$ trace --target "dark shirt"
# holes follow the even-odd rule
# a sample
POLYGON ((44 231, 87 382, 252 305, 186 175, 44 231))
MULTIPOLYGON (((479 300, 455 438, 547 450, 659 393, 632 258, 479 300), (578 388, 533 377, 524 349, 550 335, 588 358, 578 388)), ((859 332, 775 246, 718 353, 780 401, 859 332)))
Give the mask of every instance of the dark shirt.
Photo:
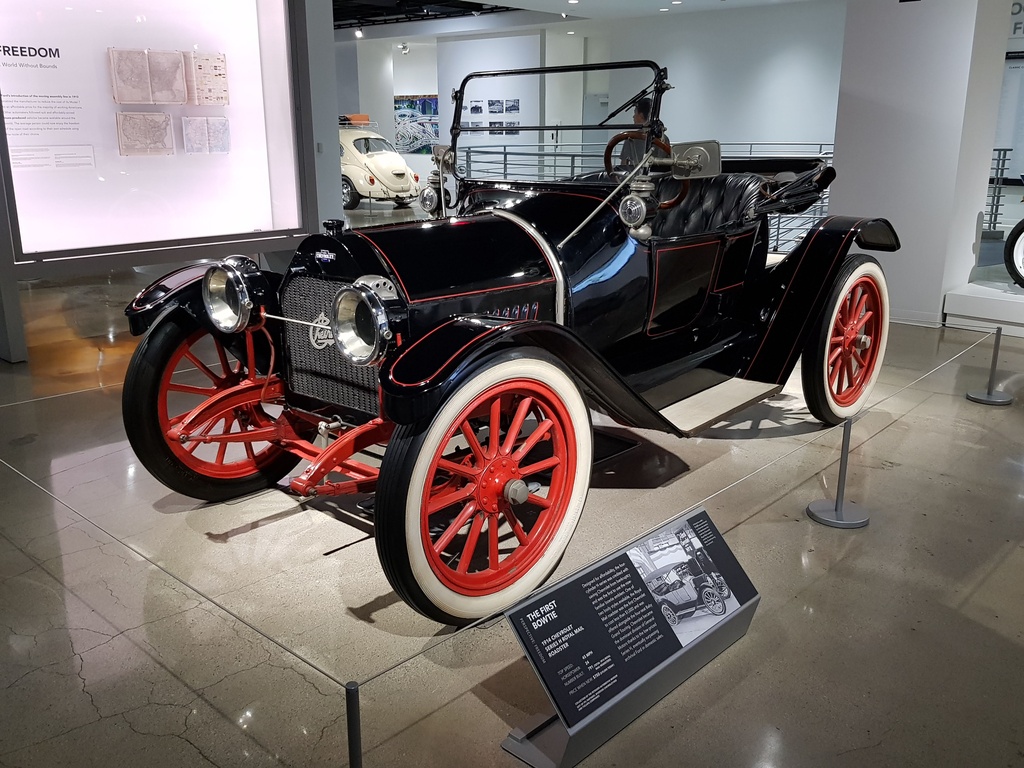
MULTIPOLYGON (((632 170, 642 159, 644 155, 645 139, 638 139, 628 138, 623 141, 621 147, 618 168, 625 170, 632 170)), ((654 157, 666 158, 670 155, 659 147, 654 145, 654 157)), ((663 135, 661 139, 667 143, 670 143, 667 135, 663 135)))

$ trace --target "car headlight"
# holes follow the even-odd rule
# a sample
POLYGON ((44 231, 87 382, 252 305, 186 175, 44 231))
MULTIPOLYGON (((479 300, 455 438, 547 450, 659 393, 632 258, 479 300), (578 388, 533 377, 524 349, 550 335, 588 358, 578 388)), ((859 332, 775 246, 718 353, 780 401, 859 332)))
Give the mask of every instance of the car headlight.
POLYGON ((333 306, 332 329, 335 343, 341 353, 355 365, 370 365, 376 363, 383 355, 387 341, 392 337, 385 308, 379 296, 368 286, 356 284, 344 287, 337 293, 333 306))
POLYGON ((204 304, 208 315, 216 328, 224 333, 237 333, 248 326, 255 304, 253 295, 260 292, 254 289, 253 282, 255 278, 263 279, 257 264, 245 256, 232 256, 209 268, 204 277, 202 289, 204 304))
POLYGON ((437 209, 439 198, 437 192, 433 187, 427 186, 422 189, 419 196, 419 204, 424 211, 431 214, 437 209))
POLYGON ((629 227, 634 228, 643 223, 652 212, 652 201, 635 194, 630 194, 623 198, 620 203, 618 211, 621 220, 629 227))

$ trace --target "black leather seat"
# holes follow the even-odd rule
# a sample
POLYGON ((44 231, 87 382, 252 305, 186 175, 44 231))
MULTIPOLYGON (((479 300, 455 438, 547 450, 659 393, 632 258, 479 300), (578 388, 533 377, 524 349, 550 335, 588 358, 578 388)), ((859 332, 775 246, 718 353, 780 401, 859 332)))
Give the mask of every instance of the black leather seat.
MULTIPOLYGON (((765 179, 758 174, 722 174, 717 176, 691 181, 685 198, 677 205, 667 210, 659 211, 652 223, 652 231, 655 236, 666 238, 697 234, 718 230, 729 224, 745 221, 749 213, 765 194, 765 179)), ((677 193, 679 181, 665 180, 658 194, 660 199, 667 199, 677 193)))

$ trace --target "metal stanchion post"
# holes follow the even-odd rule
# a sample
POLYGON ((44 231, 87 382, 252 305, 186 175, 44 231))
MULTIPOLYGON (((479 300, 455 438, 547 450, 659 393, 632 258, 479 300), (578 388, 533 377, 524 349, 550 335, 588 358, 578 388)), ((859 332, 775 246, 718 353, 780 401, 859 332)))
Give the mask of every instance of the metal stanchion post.
POLYGON ((996 370, 1002 333, 1002 328, 998 325, 995 335, 992 360, 987 390, 983 392, 979 390, 966 392, 966 398, 973 402, 989 405, 1004 406, 1013 403, 1013 397, 1004 392, 994 392, 996 370))
POLYGON ((349 764, 350 768, 362 768, 361 732, 359 702, 359 684, 355 682, 345 683, 346 716, 348 743, 349 764))
POLYGON ((866 526, 869 521, 866 511, 859 505, 845 500, 845 488, 852 427, 852 419, 847 419, 844 423, 842 447, 836 496, 834 503, 826 498, 811 502, 805 511, 812 520, 827 526, 839 528, 858 528, 866 526))

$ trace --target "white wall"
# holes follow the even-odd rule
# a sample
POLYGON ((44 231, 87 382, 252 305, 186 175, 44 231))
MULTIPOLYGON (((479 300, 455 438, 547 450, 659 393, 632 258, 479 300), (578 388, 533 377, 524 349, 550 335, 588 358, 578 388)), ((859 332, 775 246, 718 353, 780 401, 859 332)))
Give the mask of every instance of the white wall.
MULTIPOLYGON (((584 86, 584 73, 568 73, 547 78, 544 96, 544 110, 542 122, 547 125, 566 125, 582 123, 582 97, 584 86)), ((579 64, 584 61, 585 38, 581 35, 571 36, 559 31, 548 31, 544 37, 544 66, 561 66, 579 64)), ((558 138, 561 143, 577 143, 581 141, 581 131, 562 131, 558 138)), ((541 143, 551 143, 551 135, 542 137, 541 143)))
MULTIPOLYGON (((450 100, 450 94, 439 94, 437 76, 437 50, 434 42, 410 42, 409 53, 403 55, 397 47, 392 47, 394 91, 394 96, 425 95, 438 94, 439 100, 450 100)), ((421 181, 425 180, 433 166, 430 154, 402 154, 406 161, 415 173, 419 174, 421 181)), ((450 126, 445 123, 440 123, 441 143, 447 143, 447 132, 450 126)))
POLYGON ((393 142, 395 138, 394 121, 394 82, 392 48, 392 43, 387 40, 361 40, 357 44, 359 95, 359 113, 368 114, 370 120, 379 124, 379 133, 393 142))
MULTIPOLYGON (((446 96, 439 100, 441 135, 442 143, 450 142, 449 131, 453 117, 453 105, 448 97, 453 89, 458 87, 467 74, 477 71, 536 67, 541 65, 541 36, 538 31, 520 35, 469 39, 439 39, 437 46, 437 73, 439 93, 446 96)), ((503 90, 489 90, 483 85, 474 85, 474 93, 488 95, 494 98, 521 98, 522 122, 539 120, 539 92, 537 78, 530 78, 528 83, 520 82, 524 78, 501 78, 494 81, 495 87, 503 90)), ((460 146, 493 143, 537 143, 537 134, 524 134, 519 137, 489 137, 485 134, 480 138, 461 137, 460 146)), ((488 117, 486 113, 481 117, 486 121, 488 117)))
POLYGON ((859 0, 849 3, 837 119, 835 164, 839 175, 832 188, 831 211, 889 218, 904 244, 901 252, 880 255, 889 284, 894 317, 929 322, 940 320, 944 291, 967 281, 974 258, 976 223, 984 205, 995 127, 1009 5, 1005 0, 932 0, 927 3, 894 3, 889 0, 859 0))
MULTIPOLYGON (((845 0, 820 0, 787 4, 681 14, 670 20, 662 16, 644 17, 617 24, 611 39, 610 60, 651 59, 668 69, 670 83, 676 88, 664 98, 662 116, 672 140, 716 138, 721 141, 830 142, 834 136, 837 98, 843 47, 845 0)), ((612 94, 612 102, 626 94, 612 94)))

